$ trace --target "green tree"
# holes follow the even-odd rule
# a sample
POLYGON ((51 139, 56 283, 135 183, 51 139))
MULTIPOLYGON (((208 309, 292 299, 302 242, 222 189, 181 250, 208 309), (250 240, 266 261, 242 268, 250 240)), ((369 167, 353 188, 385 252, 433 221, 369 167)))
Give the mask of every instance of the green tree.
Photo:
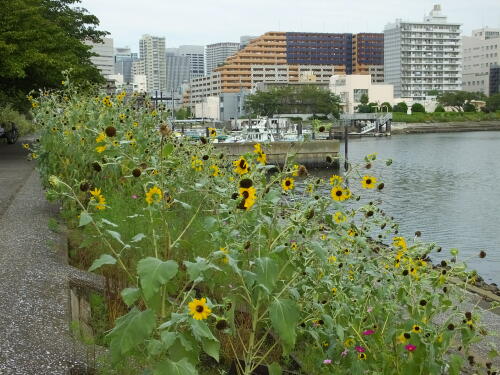
POLYGON ((443 106, 441 105, 437 105, 434 111, 436 113, 441 113, 445 112, 445 110, 443 106))
POLYGON ((367 94, 362 94, 360 98, 360 103, 363 105, 367 105, 369 102, 369 98, 367 94))
POLYGON ((438 90, 432 89, 434 90, 429 90, 427 93, 428 96, 434 96, 436 97, 440 95, 440 91, 438 90))
POLYGON ((92 54, 89 47, 83 41, 99 42, 107 33, 96 29, 100 21, 94 16, 90 14, 84 9, 73 6, 81 0, 3 0, 0 10, 0 17, 2 21, 0 25, 0 101, 11 103, 18 108, 26 109, 28 104, 25 95, 32 90, 55 88, 59 86, 64 77, 62 71, 71 69, 72 79, 77 82, 89 81, 94 82, 105 82, 99 72, 90 61, 92 54))
POLYGON ((486 100, 486 96, 482 93, 477 92, 455 91, 446 92, 441 94, 437 99, 440 104, 446 107, 451 107, 460 112, 464 110, 464 107, 466 103, 472 100, 486 100))
POLYGON ((392 112, 393 110, 393 109, 392 105, 388 102, 383 102, 380 107, 382 112, 392 112))
POLYGON ((464 104, 463 109, 464 112, 476 112, 476 108, 472 103, 468 102, 464 104))
POLYGON ((425 108, 422 104, 418 103, 414 103, 411 108, 412 113, 426 113, 425 108))
POLYGON ((407 113, 408 107, 406 103, 405 102, 401 102, 399 103, 393 107, 393 112, 406 113, 407 113))
POLYGON ((494 112, 500 110, 500 94, 492 94, 486 101, 486 107, 490 112, 494 112))

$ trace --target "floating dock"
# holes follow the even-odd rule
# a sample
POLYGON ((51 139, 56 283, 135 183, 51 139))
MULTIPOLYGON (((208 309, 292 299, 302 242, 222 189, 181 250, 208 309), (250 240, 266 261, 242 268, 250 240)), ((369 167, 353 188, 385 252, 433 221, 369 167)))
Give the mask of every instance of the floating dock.
MULTIPOLYGON (((338 161, 334 158, 338 158, 340 147, 340 141, 336 140, 311 140, 300 142, 290 142, 286 141, 278 142, 261 143, 262 149, 267 155, 268 164, 283 165, 287 159, 293 159, 293 163, 301 164, 309 168, 338 169, 338 161)), ((243 143, 214 143, 216 149, 225 150, 225 154, 231 157, 237 157, 254 150, 254 143, 248 142, 243 143)))

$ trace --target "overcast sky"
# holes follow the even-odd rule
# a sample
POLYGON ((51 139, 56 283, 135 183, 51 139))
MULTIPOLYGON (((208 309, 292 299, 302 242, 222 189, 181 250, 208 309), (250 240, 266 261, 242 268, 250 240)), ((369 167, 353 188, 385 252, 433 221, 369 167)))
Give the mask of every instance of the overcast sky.
POLYGON ((461 23, 464 35, 470 34, 471 30, 485 26, 500 27, 500 0, 411 0, 245 0, 81 0, 81 6, 100 19, 102 29, 111 33, 115 47, 130 46, 134 51, 138 51, 138 41, 142 34, 148 34, 166 37, 167 48, 187 44, 203 45, 224 41, 239 42, 240 35, 260 35, 268 31, 349 32, 383 32, 384 26, 397 18, 420 21, 432 8, 434 3, 440 3, 449 21, 461 23))

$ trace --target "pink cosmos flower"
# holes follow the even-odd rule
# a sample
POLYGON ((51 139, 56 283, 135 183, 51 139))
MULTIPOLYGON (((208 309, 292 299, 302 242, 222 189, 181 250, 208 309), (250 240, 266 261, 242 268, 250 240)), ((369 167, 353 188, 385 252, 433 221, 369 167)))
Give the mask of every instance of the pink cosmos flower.
POLYGON ((373 311, 373 307, 368 307, 367 310, 368 313, 371 313, 373 311))
POLYGON ((136 199, 139 197, 136 195, 132 195, 132 197, 131 195, 132 199, 136 199))
POLYGON ((347 356, 347 355, 349 351, 347 348, 342 352, 341 351, 341 355, 344 357, 347 356))
POLYGON ((355 349, 356 351, 360 353, 364 353, 366 349, 364 347, 360 346, 356 346, 355 349))
POLYGON ((371 335, 375 333, 375 331, 370 329, 371 330, 367 330, 363 332, 363 335, 371 335))
POLYGON ((416 346, 411 344, 409 344, 405 346, 405 349, 410 352, 412 352, 416 350, 416 346))
POLYGON ((331 364, 332 362, 332 360, 330 359, 325 359, 323 362, 323 364, 331 364))

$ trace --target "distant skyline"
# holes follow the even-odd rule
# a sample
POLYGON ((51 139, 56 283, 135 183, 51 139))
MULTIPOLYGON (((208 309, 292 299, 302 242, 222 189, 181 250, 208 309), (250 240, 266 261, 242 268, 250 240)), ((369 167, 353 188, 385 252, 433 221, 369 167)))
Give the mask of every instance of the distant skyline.
POLYGON ((232 0, 216 0, 211 2, 202 0, 178 1, 146 0, 83 0, 78 5, 98 17, 100 21, 100 29, 110 32, 116 48, 127 46, 137 53, 140 36, 147 34, 166 37, 166 48, 189 44, 203 45, 221 42, 238 42, 241 35, 260 35, 268 31, 292 31, 346 33, 371 32, 383 32, 385 25, 399 18, 404 20, 421 21, 431 10, 434 4, 441 4, 443 14, 447 16, 449 21, 461 23, 463 35, 470 35, 471 30, 488 26, 500 29, 500 0, 478 0, 474 1, 454 0, 437 0, 406 1, 396 0, 360 1, 354 2, 350 0, 293 0, 283 1, 255 0, 245 3, 232 0))

